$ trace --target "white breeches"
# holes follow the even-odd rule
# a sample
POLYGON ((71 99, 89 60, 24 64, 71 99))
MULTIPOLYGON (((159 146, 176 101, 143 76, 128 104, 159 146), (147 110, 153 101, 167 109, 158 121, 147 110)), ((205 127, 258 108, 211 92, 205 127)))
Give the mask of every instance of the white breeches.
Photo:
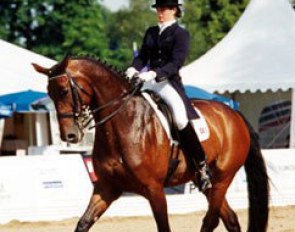
POLYGON ((189 122, 186 110, 184 103, 182 99, 178 93, 167 80, 160 82, 156 82, 155 80, 151 80, 153 81, 146 82, 143 87, 143 89, 147 89, 151 90, 155 92, 165 101, 172 111, 172 114, 178 128, 178 130, 182 130, 187 124, 189 122))

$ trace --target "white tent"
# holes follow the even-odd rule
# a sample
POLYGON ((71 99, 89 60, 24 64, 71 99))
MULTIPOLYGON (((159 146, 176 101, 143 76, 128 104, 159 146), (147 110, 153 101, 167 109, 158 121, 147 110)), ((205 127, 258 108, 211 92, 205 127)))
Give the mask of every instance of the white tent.
MULTIPOLYGON (((295 148, 295 39, 295 13, 288 0, 251 0, 245 11, 236 24, 224 39, 199 59, 184 67, 181 71, 184 84, 201 87, 209 91, 227 94, 231 94, 236 100, 241 101, 241 111, 245 114, 247 118, 255 114, 255 120, 257 120, 257 113, 253 112, 253 105, 258 104, 262 95, 277 92, 283 96, 292 99, 291 134, 291 146, 295 148), (243 109, 243 103, 250 100, 251 105, 243 109)), ((257 124, 252 117, 251 123, 257 124)), ((273 98, 269 96, 264 98, 273 98)))
POLYGON ((49 67, 55 64, 56 62, 52 60, 45 57, 4 41, 0 39, 0 71, 1 75, 0 80, 0 95, 2 95, 22 91, 31 90, 43 92, 46 92, 47 81, 46 77, 39 74, 34 70, 31 64, 33 62, 37 63, 43 66, 49 67))
MULTIPOLYGON (((46 88, 47 86, 47 79, 45 76, 41 75, 35 71, 31 64, 32 62, 37 63, 43 66, 50 67, 56 63, 55 61, 12 44, 6 42, 0 39, 0 95, 8 94, 23 91, 32 90, 42 92, 47 92, 46 88)), ((42 145, 47 143, 47 134, 46 127, 46 116, 39 113, 35 115, 35 123, 37 145, 42 145)), ((0 120, 0 143, 2 138, 2 133, 4 129, 4 120, 0 120)), ((30 128, 29 134, 30 140, 32 140, 33 132, 30 128)), ((33 122, 31 121, 33 117, 28 120, 29 127, 31 128, 33 122)), ((12 122, 11 121, 11 125, 16 123, 12 122)))

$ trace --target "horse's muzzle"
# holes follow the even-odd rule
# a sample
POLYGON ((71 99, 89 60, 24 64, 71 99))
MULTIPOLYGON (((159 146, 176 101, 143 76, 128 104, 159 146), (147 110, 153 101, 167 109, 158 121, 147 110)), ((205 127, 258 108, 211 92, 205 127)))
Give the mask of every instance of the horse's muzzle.
POLYGON ((62 134, 61 137, 64 142, 71 143, 75 144, 80 142, 82 139, 84 134, 83 133, 83 132, 78 129, 74 129, 74 130, 67 131, 62 134))
POLYGON ((72 143, 77 143, 79 140, 77 134, 73 133, 70 133, 66 135, 66 141, 72 143))

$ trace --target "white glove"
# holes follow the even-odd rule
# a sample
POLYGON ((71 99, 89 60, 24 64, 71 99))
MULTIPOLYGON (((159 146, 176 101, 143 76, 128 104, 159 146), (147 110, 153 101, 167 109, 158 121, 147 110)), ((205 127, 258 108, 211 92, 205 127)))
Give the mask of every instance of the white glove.
POLYGON ((149 72, 143 72, 138 75, 139 79, 145 82, 147 82, 156 78, 157 74, 156 76, 156 72, 152 71, 147 71, 149 72))
POLYGON ((129 79, 131 79, 136 75, 140 73, 133 67, 129 67, 126 71, 125 73, 128 78, 129 79))

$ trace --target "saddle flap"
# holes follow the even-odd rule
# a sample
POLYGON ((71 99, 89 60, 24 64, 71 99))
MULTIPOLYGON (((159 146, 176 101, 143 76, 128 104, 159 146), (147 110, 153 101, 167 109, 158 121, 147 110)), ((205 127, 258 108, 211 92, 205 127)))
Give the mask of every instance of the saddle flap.
MULTIPOLYGON (((168 136, 172 142, 173 144, 173 141, 179 141, 178 137, 177 128, 173 119, 172 114, 167 104, 155 93, 151 91, 143 91, 142 93, 143 97, 147 100, 155 111, 158 117, 168 136)), ((201 142, 206 140, 209 139, 210 134, 208 125, 205 119, 205 118, 199 110, 194 107, 196 111, 199 116, 199 118, 192 120, 191 121, 200 141, 201 142)))

